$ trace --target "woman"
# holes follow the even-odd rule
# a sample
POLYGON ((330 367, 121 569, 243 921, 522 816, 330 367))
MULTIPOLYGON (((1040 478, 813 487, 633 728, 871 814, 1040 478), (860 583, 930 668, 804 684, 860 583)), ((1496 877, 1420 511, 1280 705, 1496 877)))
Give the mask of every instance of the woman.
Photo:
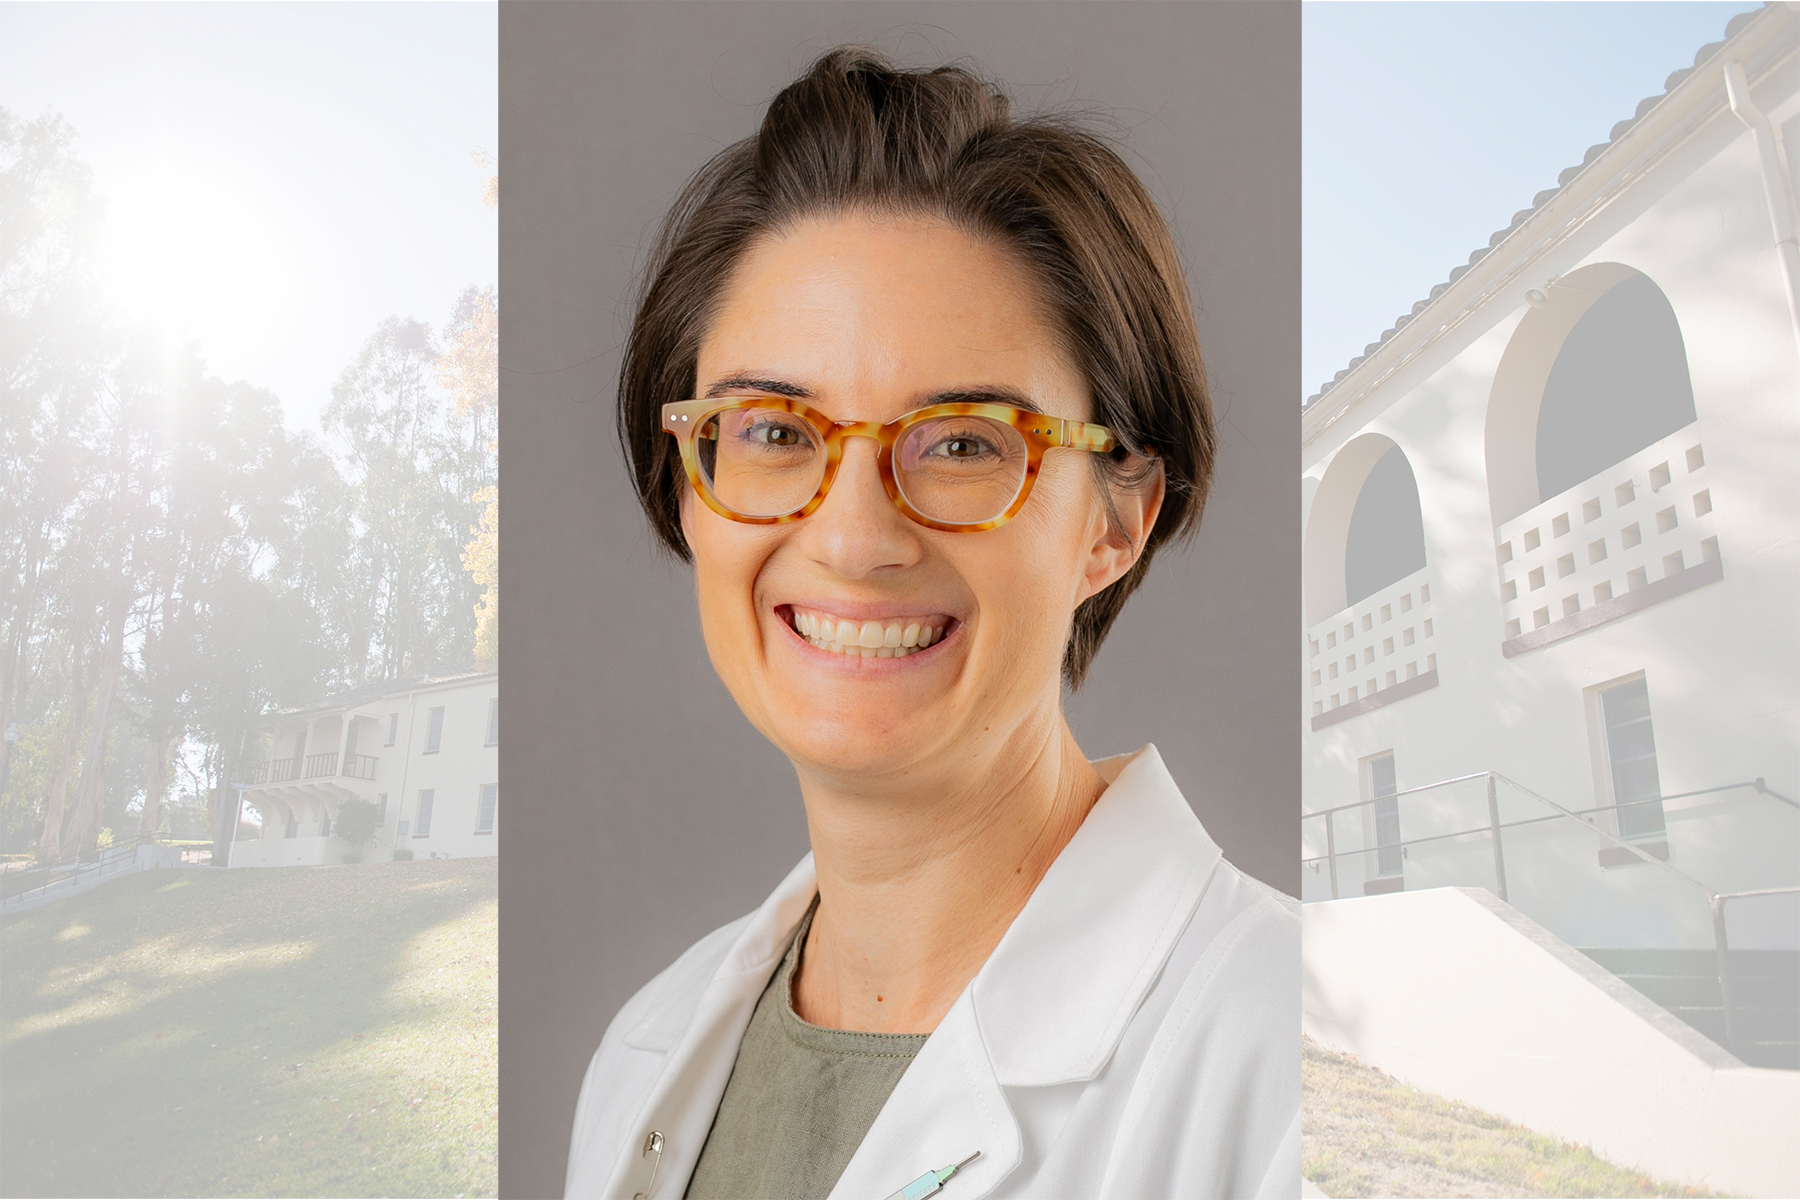
POLYGON ((1106 145, 1065 121, 1013 119, 1002 94, 962 69, 904 72, 870 51, 832 51, 773 101, 758 135, 726 150, 696 176, 675 205, 653 257, 621 376, 619 420, 645 511, 665 545, 693 562, 704 637, 714 666, 750 721, 794 762, 813 850, 757 911, 702 940, 624 1006, 592 1059, 575 1118, 567 1193, 611 1197, 1162 1196, 1299 1194, 1298 916, 1294 905, 1225 864, 1151 748, 1090 764, 1060 711, 1158 547, 1198 525, 1213 463, 1212 421, 1187 293, 1171 237, 1142 186, 1106 145))

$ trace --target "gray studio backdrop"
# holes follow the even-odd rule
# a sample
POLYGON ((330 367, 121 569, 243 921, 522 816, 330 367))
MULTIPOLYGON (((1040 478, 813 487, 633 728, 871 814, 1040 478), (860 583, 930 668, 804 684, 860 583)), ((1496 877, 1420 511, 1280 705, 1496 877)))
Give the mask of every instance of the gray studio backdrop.
POLYGON ((966 58, 1028 107, 1078 108, 1108 121, 1171 220, 1186 255, 1221 425, 1217 480, 1202 532, 1189 550, 1162 557, 1101 651, 1090 681, 1067 705, 1080 743, 1093 758, 1156 743, 1210 833, 1234 862, 1283 891, 1298 894, 1299 680, 1291 665, 1300 616, 1297 392, 1300 325, 1300 40, 1298 4, 750 3, 503 5, 500 17, 503 534, 506 834, 501 907, 501 1195, 560 1195, 573 1103, 588 1058, 618 1006, 699 936, 755 907, 808 847, 792 769, 743 719, 706 661, 687 568, 657 553, 634 501, 612 421, 617 366, 636 275, 663 211, 686 178, 718 149, 753 132, 769 98, 819 53, 844 40, 875 44, 916 65, 966 58))

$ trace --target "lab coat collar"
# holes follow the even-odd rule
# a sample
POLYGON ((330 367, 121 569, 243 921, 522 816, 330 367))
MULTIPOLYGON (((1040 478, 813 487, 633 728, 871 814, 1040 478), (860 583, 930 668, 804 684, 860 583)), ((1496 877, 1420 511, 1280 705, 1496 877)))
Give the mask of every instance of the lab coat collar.
MULTIPOLYGON (((1183 798, 1153 745, 1093 764, 1110 784, 1044 877, 991 956, 919 1052, 833 1190, 833 1197, 885 1197, 925 1170, 959 1161, 978 1149, 982 1156, 959 1176, 967 1200, 985 1194, 1011 1173, 1021 1158, 1020 1132, 1002 1089, 1090 1080, 1102 1071, 1197 905, 1221 855, 1183 798)), ((697 1161, 754 1006, 817 888, 813 860, 808 854, 745 924, 711 978, 692 1000, 651 1013, 624 1035, 627 1044, 670 1054, 642 1110, 636 1140, 624 1147, 604 1194, 630 1197, 649 1183, 639 1144, 651 1129, 665 1133, 665 1148, 653 1196, 676 1194, 697 1161)))
POLYGON ((1040 1086, 1093 1079, 1105 1067, 1137 1008, 1151 988, 1195 908, 1221 854, 1187 804, 1153 744, 1136 753, 1095 763, 1109 785, 971 984, 973 1006, 998 1079, 1004 1086, 1040 1086))
POLYGON ((1177 788, 1153 745, 1134 754, 1094 763, 1109 785, 977 975, 928 1040, 883 1107, 831 1193, 832 1200, 890 1196, 925 1171, 959 1162, 978 1150, 981 1156, 955 1177, 958 1200, 980 1200, 1010 1176, 1023 1158, 1022 1134, 1005 1089, 1091 1080, 1103 1070, 1190 919, 1221 856, 1177 788))

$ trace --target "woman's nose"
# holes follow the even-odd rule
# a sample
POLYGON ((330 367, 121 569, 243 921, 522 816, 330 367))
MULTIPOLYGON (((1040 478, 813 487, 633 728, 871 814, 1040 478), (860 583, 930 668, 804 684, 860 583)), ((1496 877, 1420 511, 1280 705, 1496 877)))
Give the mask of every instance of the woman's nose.
POLYGON ((886 569, 899 569, 914 565, 921 559, 924 547, 917 528, 894 504, 883 485, 878 461, 879 447, 872 439, 861 437, 846 437, 841 461, 824 503, 801 523, 807 550, 811 556, 843 578, 858 579, 886 569))

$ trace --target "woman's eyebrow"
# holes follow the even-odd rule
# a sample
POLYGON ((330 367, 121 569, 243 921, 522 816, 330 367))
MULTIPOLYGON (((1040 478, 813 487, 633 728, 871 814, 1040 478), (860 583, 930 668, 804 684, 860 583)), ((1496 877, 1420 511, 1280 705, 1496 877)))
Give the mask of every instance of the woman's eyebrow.
MULTIPOLYGON (((919 407, 953 403, 1006 404, 1034 413, 1043 413, 1043 409, 1026 392, 999 385, 977 385, 948 389, 924 397, 919 407)), ((751 391, 809 401, 816 394, 810 389, 786 380, 745 375, 735 375, 718 380, 708 386, 704 398, 711 399, 734 391, 751 391)))
POLYGON ((789 381, 740 375, 724 378, 709 385, 703 398, 714 398, 732 391, 756 391, 788 398, 805 400, 814 398, 814 393, 809 389, 789 381))

